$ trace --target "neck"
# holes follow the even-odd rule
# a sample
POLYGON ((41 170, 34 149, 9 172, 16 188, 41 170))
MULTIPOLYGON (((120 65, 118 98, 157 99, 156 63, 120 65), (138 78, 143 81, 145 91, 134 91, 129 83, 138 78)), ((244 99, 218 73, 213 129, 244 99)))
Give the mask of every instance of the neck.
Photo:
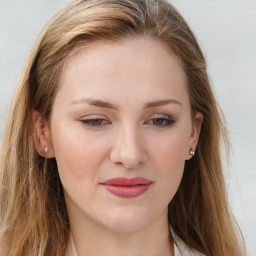
POLYGON ((174 256, 174 251, 173 244, 170 238, 168 225, 168 221, 164 222, 160 219, 158 220, 150 226, 134 231, 110 231, 106 229, 87 226, 84 229, 82 225, 72 227, 72 223, 65 256, 79 256, 83 255, 98 256, 98 255, 105 256, 139 256, 143 255, 152 256, 164 255, 169 256, 174 256))

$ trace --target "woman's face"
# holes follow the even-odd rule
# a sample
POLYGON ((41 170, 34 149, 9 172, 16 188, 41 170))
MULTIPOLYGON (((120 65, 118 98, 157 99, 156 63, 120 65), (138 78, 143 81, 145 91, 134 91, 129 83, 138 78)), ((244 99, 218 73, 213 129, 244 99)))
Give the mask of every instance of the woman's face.
POLYGON ((201 120, 199 113, 194 124, 191 120, 189 98, 186 86, 186 77, 178 59, 161 41, 143 38, 136 38, 117 43, 105 42, 97 42, 86 47, 79 47, 68 60, 63 70, 59 83, 60 87, 54 102, 49 130, 52 145, 50 149, 57 161, 59 174, 63 185, 66 203, 70 219, 76 221, 96 224, 111 230, 137 230, 161 219, 167 219, 167 208, 179 186, 183 173, 185 160, 190 159, 189 150, 195 149, 200 129, 201 120))

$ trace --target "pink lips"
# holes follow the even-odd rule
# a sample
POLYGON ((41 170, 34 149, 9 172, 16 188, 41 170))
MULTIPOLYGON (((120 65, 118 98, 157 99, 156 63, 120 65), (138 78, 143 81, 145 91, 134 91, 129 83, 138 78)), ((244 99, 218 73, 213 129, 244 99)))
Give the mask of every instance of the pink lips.
POLYGON ((120 197, 129 198, 136 197, 140 195, 146 191, 152 183, 152 182, 144 178, 138 177, 136 177, 129 179, 125 177, 118 177, 116 178, 110 179, 105 181, 101 183, 107 190, 108 191, 113 194, 120 197))

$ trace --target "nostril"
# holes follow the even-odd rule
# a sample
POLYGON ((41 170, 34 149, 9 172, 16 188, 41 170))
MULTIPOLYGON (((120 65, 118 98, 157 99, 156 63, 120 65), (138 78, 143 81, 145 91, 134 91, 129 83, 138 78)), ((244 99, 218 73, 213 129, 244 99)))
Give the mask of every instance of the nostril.
POLYGON ((132 136, 123 136, 121 140, 117 140, 110 152, 110 161, 116 165, 121 166, 121 165, 128 169, 133 169, 147 161, 148 157, 144 147, 141 145, 145 145, 140 141, 136 140, 137 139, 132 136))

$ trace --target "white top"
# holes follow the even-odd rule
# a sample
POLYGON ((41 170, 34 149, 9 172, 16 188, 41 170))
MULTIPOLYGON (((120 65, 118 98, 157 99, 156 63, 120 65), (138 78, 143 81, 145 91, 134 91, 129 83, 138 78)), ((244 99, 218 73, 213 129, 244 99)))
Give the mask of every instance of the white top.
POLYGON ((189 248, 183 241, 183 240, 176 235, 173 231, 172 229, 171 232, 175 242, 174 245, 174 256, 205 256, 205 255, 201 253, 194 249, 189 248))

